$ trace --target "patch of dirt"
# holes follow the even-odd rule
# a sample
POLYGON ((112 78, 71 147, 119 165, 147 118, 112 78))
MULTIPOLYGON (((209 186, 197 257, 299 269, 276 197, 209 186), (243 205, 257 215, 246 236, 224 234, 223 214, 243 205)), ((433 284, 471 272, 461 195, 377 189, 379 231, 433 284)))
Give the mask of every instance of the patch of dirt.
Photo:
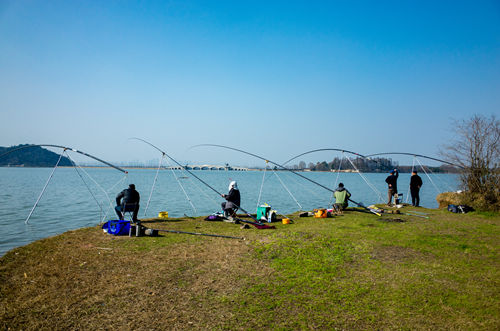
POLYGON ((418 251, 411 248, 399 246, 381 246, 375 248, 372 253, 371 258, 384 262, 389 263, 401 263, 410 261, 416 259, 423 258, 424 254, 418 251))
POLYGON ((392 222, 401 223, 406 222, 406 220, 399 218, 380 218, 379 220, 383 222, 392 222))

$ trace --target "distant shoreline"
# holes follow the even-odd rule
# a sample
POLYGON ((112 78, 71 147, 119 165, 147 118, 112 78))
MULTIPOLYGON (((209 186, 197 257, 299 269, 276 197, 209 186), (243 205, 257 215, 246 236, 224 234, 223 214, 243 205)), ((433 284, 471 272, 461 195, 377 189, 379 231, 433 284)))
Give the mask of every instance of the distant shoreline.
MULTIPOLYGON (((297 169, 268 169, 266 170, 283 171, 305 172, 318 173, 338 173, 336 172, 345 173, 388 173, 388 171, 371 171, 363 172, 350 169, 340 170, 331 170, 327 171, 321 170, 297 169)), ((245 170, 223 170, 201 169, 191 169, 188 171, 212 171, 216 172, 229 171, 243 172, 248 171, 263 171, 266 169, 260 168, 245 168, 245 170)), ((156 170, 158 167, 143 166, 145 167, 137 166, 119 166, 120 168, 127 169, 133 169, 156 170)), ((29 166, 17 165, 15 166, 0 166, 0 168, 51 168, 53 167, 37 166, 29 166)), ((113 167, 105 166, 81 166, 81 168, 87 168, 110 169, 113 167)), ((446 172, 438 172, 434 174, 458 174, 458 172, 452 172, 448 171, 446 172)), ((71 166, 59 166, 59 168, 74 168, 71 166)), ((411 173, 411 171, 400 171, 400 173, 411 173)), ((170 169, 163 167, 164 170, 170 170, 170 169)), ((181 170, 179 169, 173 169, 176 170, 181 170)))

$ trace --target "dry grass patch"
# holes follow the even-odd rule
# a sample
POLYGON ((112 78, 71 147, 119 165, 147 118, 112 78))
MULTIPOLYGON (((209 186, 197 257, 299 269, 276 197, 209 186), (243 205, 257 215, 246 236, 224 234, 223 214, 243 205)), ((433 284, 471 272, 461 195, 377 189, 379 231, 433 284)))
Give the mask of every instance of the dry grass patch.
POLYGON ((376 260, 387 263, 399 263, 410 262, 413 260, 422 259, 424 256, 424 254, 414 249, 408 247, 396 246, 380 246, 374 248, 373 252, 371 257, 376 260))
POLYGON ((107 236, 97 228, 69 232, 61 236, 40 241, 25 248, 12 251, 2 258, 0 267, 1 297, 0 326, 5 329, 135 329, 180 329, 190 326, 200 328, 215 328, 223 325, 230 316, 231 297, 243 287, 247 286, 248 277, 267 277, 271 271, 265 265, 250 258, 250 249, 245 241, 172 234, 154 238, 148 237, 136 238, 107 236), (171 244, 164 243, 170 239, 174 240, 171 244))

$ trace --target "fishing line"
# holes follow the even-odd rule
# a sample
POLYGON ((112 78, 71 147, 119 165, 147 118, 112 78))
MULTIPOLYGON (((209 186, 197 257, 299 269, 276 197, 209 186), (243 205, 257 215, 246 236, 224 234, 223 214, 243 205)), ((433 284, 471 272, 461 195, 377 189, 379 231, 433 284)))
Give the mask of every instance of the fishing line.
POLYGON ((441 193, 436 185, 425 169, 425 168, 417 158, 417 161, 419 164, 421 168, 429 179, 431 183, 432 183, 438 194, 441 193))
POLYGON ((355 165, 350 158, 347 157, 347 159, 355 169, 361 177, 372 190, 378 195, 379 199, 379 201, 383 201, 382 195, 381 194, 365 177, 359 170, 355 165))
POLYGON ((125 180, 128 176, 128 174, 124 174, 126 175, 124 176, 109 189, 108 190, 109 192, 113 190, 116 186, 125 180))
POLYGON ((287 187, 278 175, 277 173, 273 168, 273 174, 276 175, 276 176, 282 185, 292 198, 298 206, 300 211, 302 210, 302 206, 300 204, 287 187))
POLYGON ((256 208, 258 208, 260 204, 260 201, 263 188, 265 177, 267 169, 267 165, 268 161, 266 160, 265 166, 261 183, 260 187, 259 196, 258 194, 257 204, 256 208))
POLYGON ((313 195, 317 198, 320 199, 324 199, 325 197, 320 195, 320 194, 314 191, 305 185, 306 184, 299 181, 294 177, 292 176, 288 177, 296 184, 300 185, 303 188, 313 195))
MULTIPOLYGON (((220 206, 219 202, 218 202, 215 200, 206 192, 199 186, 201 185, 197 185, 195 181, 190 177, 187 178, 189 178, 189 182, 195 187, 204 195, 216 205, 219 207, 220 206)), ((183 170, 182 170, 182 171, 186 172, 183 170)))
MULTIPOLYGON (((104 217, 102 217, 101 221, 102 223, 107 216, 107 215, 110 209, 113 209, 113 206, 112 201, 107 191, 82 167, 78 164, 70 157, 68 153, 66 153, 66 154, 72 163, 82 170, 96 185, 106 196, 108 200, 109 204, 109 206, 105 214, 104 213, 104 217)), ((126 174, 124 178, 122 180, 128 175, 126 174)))
MULTIPOLYGON (((341 167, 343 160, 345 156, 344 151, 342 151, 342 156, 339 163, 339 167, 338 167, 336 179, 333 187, 337 187, 340 174, 341 167)), ((329 203, 329 205, 333 204, 334 193, 332 193, 329 203)))
MULTIPOLYGON (((408 188, 406 199, 406 203, 410 202, 409 201, 409 199, 411 184, 411 176, 410 178, 410 182, 408 188)), ((415 162, 416 156, 413 157, 412 168, 411 173, 413 174, 415 162)))
POLYGON ((146 207, 145 208, 144 215, 143 215, 145 218, 150 202, 158 176, 160 168, 161 168, 162 162, 164 158, 164 155, 161 156, 159 163, 154 179, 149 196, 146 207))
MULTIPOLYGON (((180 187, 189 203, 193 209, 195 214, 196 215, 197 215, 197 211, 194 205, 188 195, 183 186, 176 175, 174 170, 171 166, 170 169, 171 170, 173 175, 180 187)), ((168 165, 170 165, 167 159, 166 161, 168 165)), ((166 155, 165 153, 162 154, 166 155)))
POLYGON ((435 175, 431 177, 433 177, 439 181, 439 183, 446 187, 447 190, 448 188, 448 191, 453 191, 455 190, 451 188, 449 184, 444 181, 445 180, 440 179, 440 176, 438 176, 429 168, 431 167, 427 167, 427 169, 431 175, 435 175))
POLYGON ((25 224, 27 224, 34 211, 38 204, 50 181, 53 176, 55 171, 63 156, 64 152, 67 149, 64 149, 62 153, 61 153, 57 162, 46 182, 40 194, 37 199, 28 216, 25 221, 25 224))
POLYGON ((70 154, 63 152, 64 153, 65 153, 68 158, 73 165, 73 167, 77 173, 78 175, 82 180, 82 181, 89 192, 98 206, 100 210, 100 215, 99 215, 101 222, 103 221, 106 216, 102 217, 103 213, 103 210, 101 205, 96 198, 93 193, 86 181, 84 179, 80 172, 79 173, 78 167, 74 161, 69 155, 70 154))

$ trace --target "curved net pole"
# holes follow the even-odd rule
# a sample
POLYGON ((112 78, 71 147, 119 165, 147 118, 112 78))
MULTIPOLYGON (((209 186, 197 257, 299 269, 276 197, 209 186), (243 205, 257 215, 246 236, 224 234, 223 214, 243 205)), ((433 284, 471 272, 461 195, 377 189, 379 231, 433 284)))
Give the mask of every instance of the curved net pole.
MULTIPOLYGON (((411 184, 410 186, 411 182, 411 176, 410 178, 410 185, 409 183, 406 199, 406 203, 410 202, 409 201, 410 190, 411 184)), ((410 173, 413 173, 414 169, 415 162, 416 156, 414 156, 412 166, 412 172, 410 173)))
POLYGON ((55 166, 49 176, 42 190, 37 199, 28 216, 25 221, 25 224, 27 224, 34 211, 38 204, 50 181, 53 176, 56 169, 61 160, 66 149, 64 149, 62 153, 61 153, 57 162, 55 166))
POLYGON ((257 205, 256 208, 260 207, 259 206, 261 197, 264 184, 265 176, 266 174, 268 161, 266 160, 265 168, 263 173, 263 177, 261 183, 260 189, 257 201, 257 205))
POLYGON ((144 212, 143 216, 145 217, 149 206, 150 202, 155 186, 162 163, 165 156, 164 153, 160 159, 159 163, 154 179, 150 193, 148 199, 144 212))

